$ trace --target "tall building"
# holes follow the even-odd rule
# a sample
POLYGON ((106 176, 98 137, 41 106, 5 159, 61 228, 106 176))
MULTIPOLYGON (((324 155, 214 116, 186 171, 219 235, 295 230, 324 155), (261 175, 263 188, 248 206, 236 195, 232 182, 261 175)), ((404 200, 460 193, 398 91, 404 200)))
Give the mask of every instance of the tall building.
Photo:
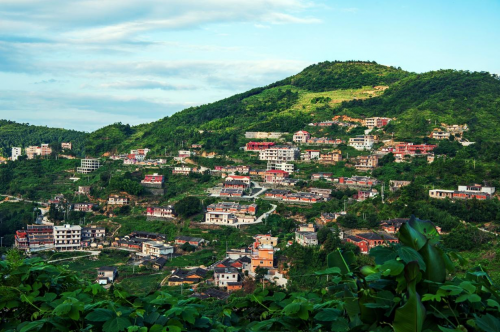
POLYGON ((54 226, 53 236, 54 240, 55 248, 57 250, 64 251, 80 249, 81 245, 81 226, 77 225, 72 225, 66 224, 62 226, 54 226))
POLYGON ((101 166, 100 163, 99 159, 82 159, 81 162, 81 167, 79 167, 77 168, 77 172, 80 173, 87 174, 92 172, 96 170, 101 166))
POLYGON ((12 150, 11 159, 12 161, 16 161, 17 160, 20 155, 21 157, 22 151, 23 150, 19 147, 13 147, 12 150))

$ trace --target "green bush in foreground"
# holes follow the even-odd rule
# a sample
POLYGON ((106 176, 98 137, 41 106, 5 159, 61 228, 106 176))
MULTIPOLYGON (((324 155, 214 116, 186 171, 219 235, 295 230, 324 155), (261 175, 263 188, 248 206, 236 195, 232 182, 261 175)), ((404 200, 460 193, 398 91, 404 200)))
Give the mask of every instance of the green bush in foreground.
POLYGON ((10 251, 6 260, 0 262, 0 331, 104 331, 108 332, 129 331, 394 331, 398 332, 423 331, 498 331, 500 324, 498 288, 480 266, 467 273, 464 278, 452 277, 455 263, 450 258, 461 260, 458 255, 446 253, 441 246, 439 237, 432 223, 413 218, 400 229, 399 238, 402 243, 392 246, 374 248, 371 253, 377 265, 355 268, 356 256, 351 252, 334 251, 328 255, 328 268, 309 277, 329 277, 329 285, 326 289, 312 290, 301 293, 288 293, 273 287, 242 297, 233 296, 226 302, 213 300, 201 301, 195 298, 184 298, 162 291, 142 297, 129 294, 115 284, 113 291, 106 291, 100 285, 87 283, 62 267, 49 265, 37 258, 23 259, 17 251, 10 251))

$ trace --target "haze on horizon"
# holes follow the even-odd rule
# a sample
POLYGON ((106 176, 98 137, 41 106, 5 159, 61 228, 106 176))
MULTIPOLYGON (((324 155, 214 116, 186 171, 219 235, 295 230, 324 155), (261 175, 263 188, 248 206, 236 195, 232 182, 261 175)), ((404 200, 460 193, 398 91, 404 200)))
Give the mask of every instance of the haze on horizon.
POLYGON ((296 73, 312 63, 328 60, 371 60, 417 72, 449 68, 500 73, 500 45, 497 41, 500 28, 500 2, 492 0, 478 2, 452 1, 373 1, 245 0, 170 0, 166 1, 112 0, 71 0, 0 0, 0 118, 26 123, 87 131, 91 131, 114 122, 137 124, 155 121, 190 106, 209 103, 258 86, 262 86, 296 73))

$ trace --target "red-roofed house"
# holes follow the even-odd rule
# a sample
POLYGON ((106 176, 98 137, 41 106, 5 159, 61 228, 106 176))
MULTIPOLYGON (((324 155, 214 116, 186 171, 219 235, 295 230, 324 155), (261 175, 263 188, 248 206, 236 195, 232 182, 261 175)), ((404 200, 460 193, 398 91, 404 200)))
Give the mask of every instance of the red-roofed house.
POLYGON ((267 170, 265 176, 265 182, 268 183, 281 183, 284 179, 289 177, 289 173, 285 171, 279 170, 267 170))
POLYGON ((297 131, 293 136, 293 141, 297 143, 307 143, 307 142, 311 136, 309 135, 311 134, 306 131, 297 131))
POLYGON ((246 151, 255 151, 264 150, 270 148, 270 147, 275 145, 275 143, 273 142, 250 142, 246 144, 246 151))

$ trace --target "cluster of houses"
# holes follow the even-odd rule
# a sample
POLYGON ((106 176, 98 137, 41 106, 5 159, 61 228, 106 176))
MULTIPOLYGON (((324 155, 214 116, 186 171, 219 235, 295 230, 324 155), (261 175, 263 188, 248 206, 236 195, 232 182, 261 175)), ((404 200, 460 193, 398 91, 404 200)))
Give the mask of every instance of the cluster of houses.
POLYGON ((312 145, 316 144, 337 145, 345 143, 346 142, 340 139, 333 139, 325 137, 318 138, 316 137, 311 137, 310 133, 306 131, 302 130, 295 133, 294 132, 293 138, 293 142, 297 143, 298 144, 312 144, 312 145))
POLYGON ((205 223, 208 224, 230 226, 236 227, 247 224, 255 223, 256 219, 257 205, 255 204, 244 205, 236 202, 221 202, 214 204, 210 204, 207 208, 205 215, 205 223))
POLYGON ((429 190, 429 197, 439 199, 446 199, 444 198, 453 199, 468 199, 487 200, 491 198, 495 192, 495 187, 486 187, 479 184, 477 184, 470 186, 458 186, 458 190, 449 190, 437 189, 429 190))
MULTIPOLYGON (((52 148, 46 143, 44 143, 39 146, 29 146, 25 148, 25 153, 28 159, 33 159, 39 156, 42 157, 52 154, 52 148)), ((22 147, 12 147, 10 160, 15 161, 22 155, 22 147)), ((72 150, 72 142, 61 142, 61 150, 72 150)))

